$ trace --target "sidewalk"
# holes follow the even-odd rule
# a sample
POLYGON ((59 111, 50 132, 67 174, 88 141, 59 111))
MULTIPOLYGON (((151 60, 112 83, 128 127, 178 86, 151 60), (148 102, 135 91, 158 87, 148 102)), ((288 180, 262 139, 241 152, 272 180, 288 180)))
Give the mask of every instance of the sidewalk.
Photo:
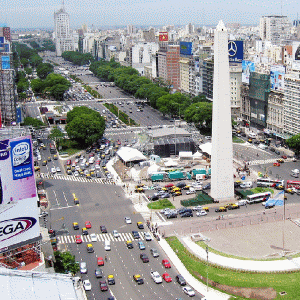
MULTIPOLYGON (((210 263, 233 269, 252 271, 269 272, 283 271, 290 270, 300 270, 300 257, 288 259, 278 260, 265 261, 259 260, 260 261, 252 260, 243 260, 231 258, 219 255, 209 252, 208 259, 210 263)), ((195 255, 204 260, 207 260, 207 255, 206 250, 201 247, 192 241, 190 237, 185 237, 180 239, 188 249, 195 255)))
POLYGON ((173 250, 166 241, 164 238, 157 242, 159 243, 162 248, 168 256, 173 265, 175 266, 178 271, 186 280, 188 284, 189 285, 195 290, 204 296, 205 297, 201 299, 203 300, 223 300, 228 299, 231 297, 229 295, 225 294, 213 289, 210 286, 207 292, 207 286, 193 277, 188 271, 185 267, 181 261, 177 256, 173 250))

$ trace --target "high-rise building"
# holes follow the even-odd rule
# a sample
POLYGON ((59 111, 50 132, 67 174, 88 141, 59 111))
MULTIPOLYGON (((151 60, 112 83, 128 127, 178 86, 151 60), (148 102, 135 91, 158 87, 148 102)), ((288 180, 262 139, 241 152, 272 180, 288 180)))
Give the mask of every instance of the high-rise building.
POLYGON ((54 30, 56 49, 56 55, 60 57, 62 53, 66 51, 73 51, 74 49, 74 40, 70 33, 70 19, 69 15, 66 11, 64 6, 64 2, 63 0, 61 9, 54 13, 54 30))
POLYGON ((280 41, 284 39, 289 33, 291 26, 287 16, 279 16, 273 15, 275 16, 265 16, 261 17, 260 22, 260 38, 263 40, 271 41, 273 45, 280 45, 280 41))

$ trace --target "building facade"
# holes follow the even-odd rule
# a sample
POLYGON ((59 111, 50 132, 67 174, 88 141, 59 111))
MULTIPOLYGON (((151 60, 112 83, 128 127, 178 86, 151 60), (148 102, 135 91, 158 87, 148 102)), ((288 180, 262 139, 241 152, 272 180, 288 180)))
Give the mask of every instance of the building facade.
POLYGON ((230 95, 231 111, 232 117, 236 119, 236 118, 240 117, 241 109, 241 96, 242 76, 242 68, 241 64, 230 64, 229 72, 230 74, 230 95))
POLYGON ((269 95, 268 102, 267 125, 267 129, 268 129, 275 135, 281 135, 283 134, 284 122, 283 123, 284 118, 283 93, 284 92, 274 91, 272 90, 269 95))
POLYGON ((186 57, 181 57, 179 62, 180 68, 180 91, 183 93, 189 94, 190 92, 190 58, 186 57))

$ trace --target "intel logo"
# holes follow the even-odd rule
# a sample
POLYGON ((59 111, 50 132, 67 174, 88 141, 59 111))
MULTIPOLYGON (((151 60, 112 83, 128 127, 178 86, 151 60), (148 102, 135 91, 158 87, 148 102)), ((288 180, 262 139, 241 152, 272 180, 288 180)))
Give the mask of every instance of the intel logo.
POLYGON ((19 217, 21 218, 16 218, 0 222, 0 243, 6 240, 23 233, 30 229, 35 225, 37 221, 35 218, 29 217, 19 217))
POLYGON ((14 156, 24 155, 25 154, 29 152, 30 151, 30 147, 29 143, 25 142, 22 142, 20 143, 16 146, 14 148, 12 152, 14 156))

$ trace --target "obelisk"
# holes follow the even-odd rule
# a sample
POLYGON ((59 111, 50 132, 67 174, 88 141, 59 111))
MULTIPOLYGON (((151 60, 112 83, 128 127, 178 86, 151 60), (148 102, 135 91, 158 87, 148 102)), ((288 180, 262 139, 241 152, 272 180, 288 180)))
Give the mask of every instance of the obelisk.
POLYGON ((223 22, 221 20, 216 27, 214 39, 214 67, 213 90, 213 105, 212 128, 212 144, 211 167, 211 196, 216 200, 223 202, 232 201, 234 197, 233 166, 232 130, 231 125, 230 85, 229 68, 228 41, 228 33, 223 22))

